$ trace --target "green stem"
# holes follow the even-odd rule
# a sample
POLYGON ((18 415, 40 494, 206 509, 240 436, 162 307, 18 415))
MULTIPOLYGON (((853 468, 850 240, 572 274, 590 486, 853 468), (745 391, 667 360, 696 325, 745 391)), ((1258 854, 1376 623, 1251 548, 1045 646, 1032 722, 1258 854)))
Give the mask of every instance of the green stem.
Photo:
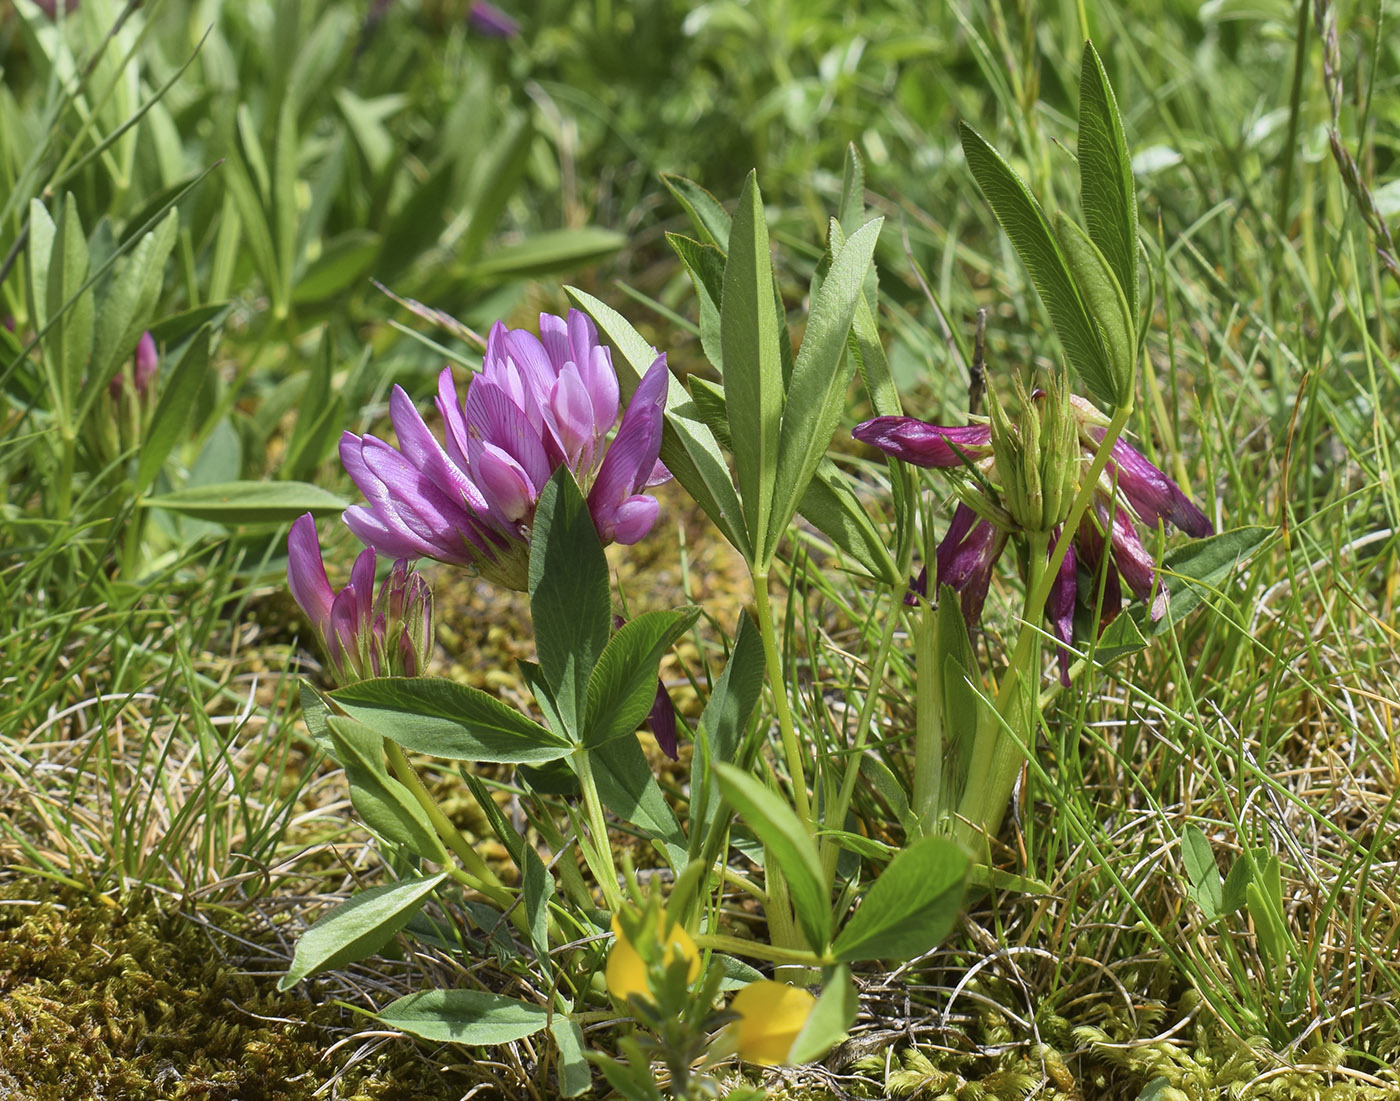
POLYGON ((610 909, 616 911, 621 908, 624 900, 619 884, 604 814, 592 769, 589 751, 581 746, 573 755, 576 773, 579 779, 587 818, 589 838, 586 845, 581 834, 579 838, 581 849, 610 909))
POLYGON ((768 589, 768 573, 766 569, 752 573, 752 577, 758 621, 763 642, 769 681, 791 783, 794 809, 810 835, 813 831, 813 827, 802 759, 788 703, 786 686, 777 641, 768 589))
POLYGON ((916 641, 916 729, 912 794, 912 811, 926 833, 930 832, 940 816, 943 803, 943 787, 942 674, 936 663, 935 645, 936 631, 935 613, 931 604, 924 601, 918 623, 916 641))
POLYGON ((438 836, 469 873, 483 885, 482 893, 500 905, 509 905, 515 898, 445 814, 429 792, 399 746, 386 738, 385 747, 390 766, 396 777, 408 788, 427 815, 438 836))
POLYGON ((784 948, 723 934, 697 934, 694 939, 698 948, 715 950, 727 953, 776 963, 810 967, 821 967, 833 961, 808 949, 784 948))

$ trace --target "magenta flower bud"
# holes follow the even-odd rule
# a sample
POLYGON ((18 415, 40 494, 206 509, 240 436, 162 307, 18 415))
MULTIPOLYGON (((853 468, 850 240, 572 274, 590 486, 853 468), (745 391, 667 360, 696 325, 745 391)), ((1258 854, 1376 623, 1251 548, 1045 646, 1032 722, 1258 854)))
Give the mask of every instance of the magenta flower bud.
POLYGON ((319 634, 338 683, 345 684, 371 677, 420 675, 426 667, 432 651, 432 595, 425 579, 400 558, 375 594, 376 551, 367 548, 356 558, 348 585, 336 593, 326 575, 313 517, 308 513, 294 521, 288 540, 288 581, 292 594, 319 634))
MULTIPOLYGON (((1011 534, 1020 532, 1028 520, 1017 521, 1007 509, 1009 498, 1019 495, 1049 502, 1038 511, 1041 525, 1052 522, 1048 514, 1063 515, 1077 489, 1079 474, 1095 459, 1109 421, 1087 400, 1068 394, 1060 420, 1043 423, 1047 392, 1038 390, 1022 403, 1021 423, 1002 423, 1003 444, 1000 456, 993 447, 991 425, 938 426, 907 417, 878 417, 858 425, 852 435, 900 460, 922 467, 975 469, 977 477, 961 484, 959 503, 937 553, 938 581, 957 590, 969 629, 980 619, 994 565, 1011 534), (1030 448, 1050 457, 1033 470, 1023 461, 1013 470, 1000 468, 1030 448)), ((1045 612, 1054 635, 1062 644, 1059 653, 1061 679, 1067 683, 1078 567, 1082 566, 1103 585, 1099 622, 1106 626, 1121 609, 1123 583, 1138 598, 1147 602, 1152 620, 1164 615, 1168 593, 1136 525, 1170 524, 1197 538, 1213 534, 1213 524, 1172 479, 1124 440, 1116 440, 1090 504, 1052 585, 1045 612)), ((1098 585, 1084 595, 1091 608, 1098 599, 1098 585)), ((1051 546, 1062 536, 1055 526, 1051 546)))
POLYGON ((158 370, 159 366, 158 352, 154 338, 149 330, 144 332, 138 343, 135 353, 134 382, 138 395, 144 395, 150 382, 158 370))
POLYGON ((671 761, 678 760, 678 731, 675 708, 663 682, 658 679, 656 695, 648 716, 647 725, 661 750, 671 761))
POLYGON ((567 466, 585 495, 601 542, 635 543, 652 528, 659 510, 656 500, 640 491, 671 476, 658 461, 668 377, 664 356, 656 357, 619 422, 619 386, 609 351, 599 344, 594 324, 578 310, 563 318, 541 314, 539 336, 496 323, 489 333, 482 369, 460 399, 449 368, 440 373, 436 404, 443 421, 442 441, 432 434, 406 394, 396 386, 389 405, 398 448, 370 436, 344 435, 341 446, 342 462, 368 501, 346 511, 345 522, 365 544, 394 557, 429 557, 475 569, 484 577, 518 590, 526 588, 529 540, 539 496, 556 469, 567 466))
POLYGON ((485 0, 473 0, 467 15, 468 24, 474 30, 488 37, 505 38, 514 37, 519 31, 519 26, 516 20, 485 0))

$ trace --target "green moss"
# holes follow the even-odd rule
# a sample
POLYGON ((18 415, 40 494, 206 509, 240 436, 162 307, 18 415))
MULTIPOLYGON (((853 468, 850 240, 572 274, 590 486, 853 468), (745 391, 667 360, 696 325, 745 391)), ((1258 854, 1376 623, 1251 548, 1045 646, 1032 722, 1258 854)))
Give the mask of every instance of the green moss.
POLYGON ((148 899, 122 908, 33 877, 0 884, 0 1094, 35 1101, 72 1101, 76 1098, 119 1097, 129 1101, 174 1101, 186 1098, 238 1101, 308 1097, 339 1073, 337 1096, 352 1101, 381 1101, 462 1094, 475 1080, 464 1074, 446 1074, 425 1060, 409 1042, 390 1044, 373 1057, 346 1068, 352 1046, 337 1060, 323 1061, 323 1053, 350 1029, 345 1012, 334 1005, 314 1006, 295 994, 277 994, 275 971, 264 976, 243 970, 244 945, 211 934, 178 914, 166 913, 148 899))

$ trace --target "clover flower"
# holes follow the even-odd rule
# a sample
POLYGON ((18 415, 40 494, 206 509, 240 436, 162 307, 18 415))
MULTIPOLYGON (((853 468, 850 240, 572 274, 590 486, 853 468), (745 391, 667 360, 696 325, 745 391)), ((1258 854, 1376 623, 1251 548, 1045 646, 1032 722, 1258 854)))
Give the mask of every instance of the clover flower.
MULTIPOLYGON (((1067 647, 1071 640, 1079 564, 1104 585, 1100 624, 1108 624, 1121 610, 1123 582, 1135 597, 1148 601, 1153 621, 1165 614, 1167 589, 1138 531, 1138 525, 1171 524, 1196 539, 1213 533, 1213 525, 1172 480, 1125 440, 1116 439, 1089 506, 1052 586, 1046 610, 1054 635, 1067 647)), ((882 416, 856 426, 853 436, 913 466, 967 470, 972 477, 960 488, 958 504, 936 553, 937 582, 951 586, 958 594, 965 620, 970 628, 979 620, 994 566, 1013 532, 1029 530, 1015 492, 1008 494, 1008 483, 1023 475, 1024 463, 1006 476, 1008 448, 997 439, 996 410, 988 421, 961 426, 939 426, 909 417, 882 416)), ((1090 402, 1076 395, 1066 395, 1064 404, 1073 427, 1076 453, 1067 464, 1070 488, 1095 459, 1109 422, 1090 402)), ((1025 438, 1036 432, 1050 438, 1055 400, 1036 390, 1019 426, 1009 426, 1012 435, 1025 438)), ((1051 551, 1059 540, 1068 494, 1055 495, 1061 507, 1043 509, 1039 521, 1049 524, 1051 551)), ((1067 683, 1068 651, 1060 648, 1060 678, 1067 683)), ((916 592, 927 592, 926 569, 912 585, 916 592)))
POLYGON ((414 676, 424 672, 432 647, 432 596, 427 582, 402 559, 396 562, 375 596, 376 551, 368 548, 357 557, 348 584, 338 592, 333 590, 326 575, 314 520, 309 512, 294 521, 288 540, 288 583, 294 597, 318 631, 337 679, 343 684, 378 676, 414 676))
MULTIPOLYGON (((631 997, 636 996, 650 1002, 655 1001, 651 988, 648 960, 661 953, 663 967, 669 968, 676 960, 687 960, 687 982, 693 982, 699 975, 701 965, 697 946, 685 929, 677 922, 666 929, 664 912, 657 910, 655 917, 655 934, 650 943, 639 948, 625 930, 622 922, 615 913, 611 920, 611 927, 616 939, 608 957, 605 969, 605 980, 610 994, 619 1005, 627 1006, 631 997)), ((646 917, 639 914, 639 934, 646 934, 646 917)))
POLYGON ((806 990, 764 978, 751 983, 738 992, 728 1008, 738 1017, 730 1026, 734 1039, 736 1052, 741 1059, 764 1066, 786 1065, 794 1044, 816 1005, 816 998, 806 990))
POLYGON ((664 354, 658 355, 640 382, 619 423, 619 386, 609 350, 599 344, 595 327, 585 315, 572 309, 566 319, 541 313, 539 335, 497 322, 490 331, 482 369, 460 398, 449 368, 440 373, 436 404, 444 423, 444 440, 436 439, 403 389, 395 385, 390 401, 390 416, 399 444, 397 449, 371 435, 343 434, 340 449, 343 465, 369 502, 346 511, 345 522, 366 545, 396 557, 427 557, 476 569, 481 575, 517 590, 526 588, 530 532, 539 495, 555 470, 566 465, 583 491, 601 542, 637 543, 651 528, 659 511, 656 499, 640 492, 671 477, 658 459, 668 379, 664 354))

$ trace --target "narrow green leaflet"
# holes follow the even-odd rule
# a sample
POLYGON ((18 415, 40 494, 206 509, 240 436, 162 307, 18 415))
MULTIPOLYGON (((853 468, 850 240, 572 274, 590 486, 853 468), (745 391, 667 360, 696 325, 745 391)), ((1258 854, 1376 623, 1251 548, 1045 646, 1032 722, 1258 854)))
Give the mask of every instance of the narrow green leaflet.
POLYGON ((1222 913, 1223 905, 1222 879, 1209 841, 1198 827, 1188 824, 1183 831, 1181 842, 1183 860, 1191 886, 1190 895, 1200 908, 1206 921, 1214 921, 1222 913))
POLYGON ((445 847, 432 826, 425 811, 405 785, 389 774, 385 766, 382 737, 364 724, 342 716, 331 716, 328 720, 328 734, 337 758, 344 768, 354 808, 368 826, 382 836, 435 863, 444 864, 449 860, 445 847))
POLYGON ((1114 405, 1118 397, 1108 357, 1042 209, 1018 175, 982 136, 965 123, 959 125, 963 147, 971 172, 1025 266, 1051 318, 1067 358, 1093 396, 1107 405, 1114 405))
POLYGON ((1136 315, 1131 313, 1122 289, 1105 256, 1080 226, 1061 212, 1057 212, 1054 225, 1065 258, 1107 354, 1118 406, 1132 402, 1137 348, 1136 315))
POLYGON ((523 906, 529 924, 531 944, 535 951, 539 963, 549 972, 551 964, 548 936, 548 905, 555 892, 555 884, 551 874, 532 845, 524 845, 521 849, 524 859, 522 882, 523 906))
POLYGON ((720 796, 712 776, 711 765, 715 763, 736 763, 745 733, 762 691, 765 671, 761 635, 748 614, 741 612, 732 652, 706 703, 696 734, 696 745, 692 755, 690 820, 692 837, 698 839, 704 836, 719 807, 720 796))
POLYGON ((424 877, 416 877, 365 891, 340 904, 318 920, 298 941, 291 966, 278 983, 278 989, 285 991, 304 978, 325 970, 331 970, 367 957, 379 951, 410 919, 422 906, 430 894, 446 877, 445 873, 424 877))
POLYGON ((678 611, 660 611, 647 613, 625 624, 612 638, 593 669, 587 688, 587 716, 583 739, 585 745, 592 749, 635 731, 649 712, 656 694, 658 664, 662 656, 694 624, 700 613, 697 607, 678 611))
POLYGON ((855 1021, 858 1009, 858 997, 848 968, 840 964, 827 976, 822 993, 788 1053, 788 1061, 794 1065, 812 1061, 818 1058, 844 1039, 855 1021))
POLYGON ((722 252, 727 251, 731 222, 721 203, 706 189, 686 178, 662 173, 661 178, 663 183, 683 206, 704 243, 716 246, 722 252))
POLYGON ((720 315, 725 259, 725 255, 717 248, 674 233, 666 233, 667 241, 686 268, 695 290, 699 305, 699 321, 702 349, 713 366, 723 375, 720 315))
POLYGON ((1092 44, 1086 42, 1082 57, 1077 147, 1081 186, 1081 204, 1090 237, 1105 256, 1124 294, 1133 318, 1138 317, 1141 306, 1137 270, 1138 253, 1136 192, 1129 151, 1117 103, 1100 58, 1092 44))
POLYGON ((433 1042, 478 1045, 496 1045, 509 1043, 535 1034, 547 1028, 551 1015, 547 1008, 484 991, 459 989, 421 991, 396 1000, 376 1015, 381 1022, 410 1034, 433 1042))
POLYGON ((686 838, 666 797, 656 780, 653 770, 636 738, 617 738, 599 749, 590 751, 599 798, 607 810, 642 830, 652 839, 660 842, 674 870, 684 867, 686 859, 686 838))
MULTIPOLYGON (((161 508, 184 515, 223 524, 287 524, 308 511, 322 518, 342 513, 349 503, 314 484, 289 481, 272 482, 240 481, 187 487, 167 494, 144 498, 140 503, 145 508, 161 508)), ((145 469, 145 456, 154 451, 142 450, 142 477, 153 479, 160 466, 151 471, 145 469)))
MULTIPOLYGON (((135 486, 136 493, 144 493, 150 486, 176 445, 190 433, 192 413, 199 390, 206 382, 209 369, 211 330, 207 324, 197 331, 185 348, 179 360, 166 376, 158 403, 140 447, 135 486)), ((220 487, 195 487, 165 495, 168 500, 173 497, 176 501, 171 511, 181 511, 182 494, 193 495, 195 508, 200 500, 213 504, 210 491, 220 487)), ((242 493, 234 488, 228 494, 227 507, 241 504, 242 493)), ((285 517, 289 522, 296 514, 285 517)), ((205 519, 218 517, 200 516, 205 519)), ((149 506, 153 499, 145 502, 149 506)))
MULTIPOLYGON (((671 374, 669 385, 661 455, 664 464, 737 550, 747 558, 749 554, 749 543, 743 520, 742 509, 724 457, 708 427, 700 420, 680 412, 690 399, 683 385, 671 374)), ((615 360, 624 395, 630 394, 654 360, 657 352, 620 314, 589 294, 572 287, 565 288, 570 297, 590 315, 621 356, 621 362, 615 360)))
POLYGON ((1263 526, 1248 526, 1227 531, 1174 548, 1165 557, 1163 571, 1171 580, 1171 594, 1168 605, 1169 614, 1147 628, 1149 635, 1167 630, 1171 622, 1179 621, 1199 604, 1209 593, 1218 591, 1234 572, 1275 536, 1276 528, 1263 526))
POLYGON ((585 1054, 586 1045, 581 1026, 573 1018, 556 1014, 550 1022, 550 1032, 555 1042, 558 1058, 558 1070, 560 1094, 564 1097, 574 1097, 583 1095, 592 1085, 592 1074, 585 1054))
POLYGON ((767 228, 755 173, 747 177, 731 226, 721 306, 721 345, 725 368, 724 385, 737 479, 753 565, 767 562, 764 544, 773 502, 783 403, 783 371, 779 337, 781 319, 774 300, 774 284, 767 228))
POLYGON ((542 763, 565 756, 572 748, 568 742, 481 690, 439 678, 382 678, 366 680, 334 691, 330 697, 349 714, 405 748, 440 758, 514 764, 542 763))
POLYGON ((583 734, 590 676, 612 633, 608 565, 590 513, 568 467, 559 467, 539 497, 531 541, 528 584, 540 667, 560 719, 578 741, 583 734))
POLYGON ((770 558, 828 448, 843 408, 856 363, 844 355, 852 324, 884 219, 875 219, 862 227, 837 251, 825 279, 813 298, 803 340, 796 358, 790 386, 783 404, 772 509, 760 560, 765 563, 770 558))
POLYGON ((890 552, 887 537, 869 516, 851 486, 847 475, 828 458, 822 457, 803 494, 797 511, 830 539, 839 549, 862 567, 874 578, 889 584, 900 584, 901 574, 890 552))
POLYGON ((780 866, 787 881, 795 914, 814 950, 822 951, 830 941, 831 921, 829 894, 817 848, 793 810, 777 795, 748 773, 728 764, 715 762, 712 766, 724 797, 780 866))
POLYGON ((969 858, 957 843, 945 837, 930 836, 917 841, 894 857, 867 891, 859 909, 842 928, 832 949, 839 961, 876 960, 907 961, 935 948, 951 931, 958 915, 969 869, 969 858))
POLYGON ((577 268, 604 259, 620 250, 627 242, 626 236, 618 231, 595 226, 539 232, 518 244, 491 249, 486 259, 478 261, 468 269, 469 277, 480 280, 494 280, 531 277, 577 268))

